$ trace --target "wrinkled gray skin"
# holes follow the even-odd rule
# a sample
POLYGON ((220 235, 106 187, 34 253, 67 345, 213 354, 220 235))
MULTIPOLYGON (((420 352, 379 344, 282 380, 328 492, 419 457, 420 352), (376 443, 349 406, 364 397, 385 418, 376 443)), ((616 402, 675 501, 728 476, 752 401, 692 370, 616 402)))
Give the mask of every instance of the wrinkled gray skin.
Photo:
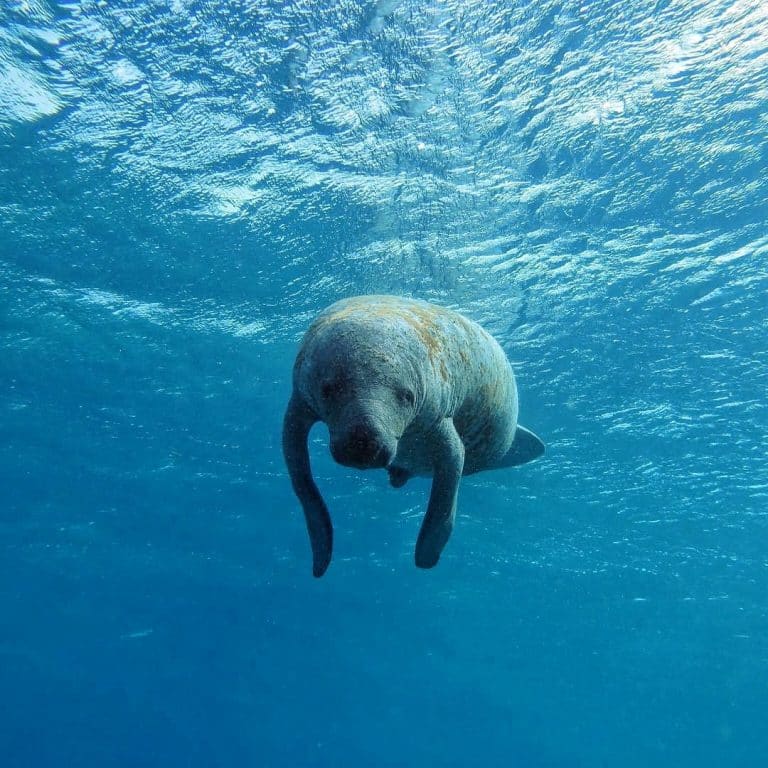
POLYGON ((310 428, 319 420, 329 428, 331 453, 338 463, 355 468, 387 468, 392 486, 400 487, 414 474, 434 477, 427 510, 416 545, 415 564, 425 569, 435 566, 453 528, 458 487, 462 474, 524 463, 544 453, 543 442, 517 424, 518 406, 516 385, 511 366, 497 342, 479 326, 457 313, 422 302, 390 296, 362 296, 338 302, 324 311, 310 327, 303 340, 294 366, 293 391, 284 419, 283 449, 292 484, 304 510, 313 553, 313 574, 319 578, 326 571, 332 555, 332 525, 328 511, 312 477, 307 445, 310 428))

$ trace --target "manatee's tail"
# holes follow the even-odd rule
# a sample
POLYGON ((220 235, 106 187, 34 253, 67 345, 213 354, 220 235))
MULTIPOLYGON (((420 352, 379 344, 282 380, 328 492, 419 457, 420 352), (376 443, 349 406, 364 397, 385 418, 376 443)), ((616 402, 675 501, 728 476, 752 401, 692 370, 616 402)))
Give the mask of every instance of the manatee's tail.
POLYGON ((527 463, 536 459, 543 455, 545 451, 545 446, 542 440, 532 432, 523 427, 518 426, 516 430, 512 445, 509 450, 498 462, 493 465, 492 469, 518 466, 527 463))

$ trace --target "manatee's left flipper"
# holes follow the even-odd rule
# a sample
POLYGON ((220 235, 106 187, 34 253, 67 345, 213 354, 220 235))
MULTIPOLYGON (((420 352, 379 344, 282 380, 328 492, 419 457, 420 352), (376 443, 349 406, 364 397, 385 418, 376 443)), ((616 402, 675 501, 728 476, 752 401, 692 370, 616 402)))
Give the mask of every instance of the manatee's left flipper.
POLYGON ((446 417, 429 437, 434 470, 432 487, 427 510, 417 541, 415 555, 416 565, 421 568, 432 568, 437 564, 442 551, 450 536, 454 525, 457 495, 464 464, 464 446, 451 419, 446 417))
POLYGON ((512 445, 507 453, 497 462, 487 469, 496 469, 522 465, 538 458, 545 453, 545 446, 542 440, 532 432, 523 427, 518 426, 516 430, 512 445))
POLYGON ((285 414, 283 428, 283 452, 294 490, 303 507, 313 555, 313 575, 320 578, 326 571, 332 557, 333 529, 329 513, 312 476, 307 445, 310 429, 318 419, 298 394, 294 393, 289 403, 285 414))

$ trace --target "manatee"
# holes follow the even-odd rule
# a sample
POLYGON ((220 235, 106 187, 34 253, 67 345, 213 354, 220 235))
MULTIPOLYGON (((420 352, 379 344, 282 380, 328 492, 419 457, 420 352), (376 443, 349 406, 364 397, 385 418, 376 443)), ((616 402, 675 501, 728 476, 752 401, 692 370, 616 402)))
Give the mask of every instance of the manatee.
POLYGON ((456 312, 422 301, 393 296, 369 295, 342 300, 325 309, 310 326, 301 343, 293 369, 293 388, 283 423, 283 450, 292 485, 304 512, 312 550, 314 577, 323 576, 332 558, 333 530, 329 512, 312 476, 308 451, 308 435, 313 425, 320 420, 329 428, 331 454, 337 463, 357 469, 387 469, 391 486, 402 487, 413 475, 433 477, 427 509, 415 547, 415 564, 422 569, 435 567, 453 530, 460 477, 485 470, 512 467, 530 462, 543 454, 545 445, 536 435, 518 424, 518 394, 512 367, 496 340, 479 325, 456 312))

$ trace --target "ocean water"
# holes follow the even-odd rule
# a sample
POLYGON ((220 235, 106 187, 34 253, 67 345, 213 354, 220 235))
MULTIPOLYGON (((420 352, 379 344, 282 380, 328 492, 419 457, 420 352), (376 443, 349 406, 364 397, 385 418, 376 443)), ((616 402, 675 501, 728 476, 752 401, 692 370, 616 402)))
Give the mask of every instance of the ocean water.
POLYGON ((759 766, 768 754, 768 57, 768 6, 761 0, 565 1, 419 0, 0 0, 0 765, 6 768, 461 766, 540 768, 759 766), (416 570, 412 554, 430 486, 424 479, 394 491, 383 472, 356 472, 333 464, 320 426, 312 433, 311 460, 337 529, 334 560, 324 579, 313 579, 305 525, 282 463, 279 433, 298 341, 315 313, 341 297, 374 292, 420 297, 464 312, 496 335, 518 372, 522 422, 547 442, 546 457, 528 466, 463 479, 456 530, 437 569, 416 570))

